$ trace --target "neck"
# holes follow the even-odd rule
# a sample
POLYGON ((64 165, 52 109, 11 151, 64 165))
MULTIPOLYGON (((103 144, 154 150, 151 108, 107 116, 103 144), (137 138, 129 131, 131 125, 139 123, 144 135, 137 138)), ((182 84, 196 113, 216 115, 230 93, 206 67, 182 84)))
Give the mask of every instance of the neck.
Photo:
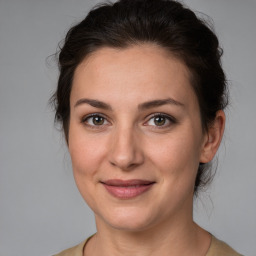
POLYGON ((105 226, 103 222, 96 217, 97 228, 98 232, 90 241, 86 247, 85 255, 102 256, 112 255, 114 256, 121 255, 126 256, 130 255, 137 256, 156 256, 160 255, 165 256, 170 255, 174 256, 183 255, 197 255, 195 256, 205 255, 210 245, 211 238, 210 234, 200 228, 197 224, 193 222, 192 218, 190 219, 179 221, 175 220, 159 224, 155 227, 151 227, 143 230, 135 231, 120 230, 105 226))

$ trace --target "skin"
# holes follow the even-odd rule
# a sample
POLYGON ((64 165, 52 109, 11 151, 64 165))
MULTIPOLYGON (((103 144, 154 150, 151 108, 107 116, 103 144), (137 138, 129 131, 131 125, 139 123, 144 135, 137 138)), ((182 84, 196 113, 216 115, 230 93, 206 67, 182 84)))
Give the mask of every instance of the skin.
POLYGON ((210 245, 211 236, 193 222, 192 213, 194 184, 199 162, 207 162, 211 161, 217 150, 221 140, 224 128, 225 118, 223 111, 217 112, 216 119, 207 132, 203 132, 201 121, 198 101, 190 83, 190 72, 182 62, 160 47, 152 44, 144 44, 123 49, 103 48, 95 52, 84 60, 76 69, 73 82, 70 100, 70 123, 68 139, 68 146, 72 161, 74 176, 78 188, 83 198, 95 213, 97 229, 97 234, 90 239, 85 248, 84 255, 195 255, 205 255, 210 245), (141 179, 155 182, 153 186, 146 192, 134 198, 125 200, 114 197, 109 194, 101 182, 109 179, 141 179), (159 106, 153 105, 147 106, 143 103, 169 98, 169 102, 159 106), (108 104, 108 109, 101 105, 87 100, 95 100, 108 104), (162 124, 152 115, 162 113, 162 124), (94 113, 100 116, 99 122, 89 115, 94 113))

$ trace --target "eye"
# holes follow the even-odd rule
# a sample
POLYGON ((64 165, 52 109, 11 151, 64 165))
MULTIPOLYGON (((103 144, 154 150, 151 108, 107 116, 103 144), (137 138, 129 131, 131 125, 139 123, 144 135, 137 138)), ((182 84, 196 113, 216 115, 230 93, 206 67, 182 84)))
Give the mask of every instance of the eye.
POLYGON ((82 119, 82 123, 84 123, 86 125, 93 127, 101 126, 105 125, 109 123, 104 116, 103 116, 99 114, 92 114, 88 116, 87 116, 82 119))
POLYGON ((164 128, 168 127, 172 124, 176 123, 176 120, 172 117, 168 115, 159 113, 155 114, 154 113, 153 117, 151 117, 147 123, 147 125, 152 126, 158 127, 160 128, 164 128))

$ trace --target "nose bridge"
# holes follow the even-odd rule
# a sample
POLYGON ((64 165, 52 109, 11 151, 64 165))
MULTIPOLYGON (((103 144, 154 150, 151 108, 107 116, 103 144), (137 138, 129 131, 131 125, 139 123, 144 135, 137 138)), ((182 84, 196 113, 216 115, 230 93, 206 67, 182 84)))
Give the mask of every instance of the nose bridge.
POLYGON ((144 160, 142 148, 140 144, 140 139, 139 132, 132 126, 127 124, 119 125, 115 130, 111 139, 111 149, 109 152, 109 159, 111 164, 120 168, 124 170, 129 170, 130 168, 141 164, 144 160))

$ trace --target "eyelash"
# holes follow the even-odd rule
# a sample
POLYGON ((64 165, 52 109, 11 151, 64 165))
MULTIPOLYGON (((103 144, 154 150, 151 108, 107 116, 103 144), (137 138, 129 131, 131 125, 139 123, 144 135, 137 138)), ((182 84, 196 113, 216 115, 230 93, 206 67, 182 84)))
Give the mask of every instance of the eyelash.
MULTIPOLYGON (((151 120, 157 117, 164 118, 165 118, 165 120, 164 125, 159 126, 155 125, 153 126, 152 124, 152 127, 155 127, 151 129, 161 129, 168 128, 170 125, 178 123, 177 122, 177 120, 173 117, 169 115, 162 113, 156 113, 152 115, 150 115, 150 117, 146 123, 147 123, 151 120), (166 121, 170 123, 166 125, 166 121)), ((88 123, 88 121, 90 118, 99 117, 104 119, 104 122, 107 121, 107 118, 103 115, 99 113, 95 113, 91 114, 82 118, 81 123, 85 124, 85 125, 90 127, 92 129, 101 129, 104 124, 100 125, 92 125, 88 123)), ((146 124, 145 126, 147 126, 146 124)))
POLYGON ((155 127, 151 129, 163 129, 167 128, 173 124, 176 124, 177 122, 177 120, 173 117, 169 115, 162 113, 156 113, 152 115, 151 115, 147 122, 147 123, 151 120, 153 120, 154 123, 154 118, 158 117, 166 119, 165 120, 164 125, 159 126, 155 125, 151 127, 155 127), (166 122, 168 122, 170 123, 166 125, 166 122))
POLYGON ((91 118, 95 117, 99 117, 104 119, 104 123, 106 119, 107 121, 107 118, 103 115, 99 113, 94 113, 89 115, 88 115, 82 118, 81 123, 82 123, 87 126, 88 126, 92 129, 100 129, 102 125, 94 125, 88 124, 88 120, 91 118))

